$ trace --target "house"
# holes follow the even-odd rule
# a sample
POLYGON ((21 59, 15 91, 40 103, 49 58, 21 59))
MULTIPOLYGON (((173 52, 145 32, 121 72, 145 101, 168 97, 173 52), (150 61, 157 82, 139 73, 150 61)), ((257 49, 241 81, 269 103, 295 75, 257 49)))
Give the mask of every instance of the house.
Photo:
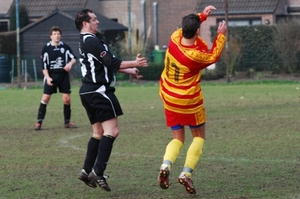
MULTIPOLYGON (((167 45, 169 37, 173 30, 179 27, 182 16, 186 13, 194 12, 197 0, 185 0, 187 1, 172 0, 172 4, 164 0, 120 0, 66 0, 62 1, 58 0, 41 0, 37 1, 27 0, 19 0, 19 5, 26 7, 30 21, 35 21, 49 14, 56 9, 62 10, 69 9, 79 10, 82 8, 90 8, 95 12, 99 13, 125 26, 130 27, 134 41, 138 40, 140 41, 147 42, 149 46, 160 45, 160 46, 167 45)), ((1 1, 12 1, 11 4, 10 9, 3 13, 7 16, 10 11, 15 4, 15 2, 11 0, 0 0, 1 1)), ((9 22, 7 18, 7 27, 9 22)))
MULTIPOLYGON (((39 55, 42 47, 50 40, 50 34, 49 30, 53 25, 61 27, 62 31, 62 41, 66 42, 74 51, 75 55, 79 56, 78 52, 78 41, 79 33, 75 26, 74 19, 77 13, 77 10, 58 10, 58 9, 36 21, 21 29, 20 33, 21 39, 21 50, 23 55, 31 55, 35 54, 39 55)), ((117 36, 120 32, 127 31, 128 28, 124 26, 97 13, 99 21, 100 20, 104 22, 99 25, 99 30, 104 31, 104 37, 107 33, 108 36, 113 35, 117 36)))
MULTIPOLYGON (((20 30, 20 43, 21 59, 25 61, 26 59, 27 70, 31 77, 37 76, 38 78, 42 78, 41 68, 40 55, 42 48, 46 43, 50 41, 50 28, 53 26, 57 26, 61 27, 62 31, 62 41, 67 43, 71 48, 76 56, 79 57, 78 44, 79 32, 76 28, 74 20, 78 10, 59 10, 57 9, 52 12, 26 26, 20 30)), ((128 28, 114 21, 107 18, 99 13, 94 13, 97 14, 98 19, 102 21, 98 28, 102 31, 105 39, 108 40, 108 43, 117 37, 124 37, 124 31, 128 31, 128 28)), ((76 73, 81 73, 78 66, 77 69, 72 71, 76 73)), ((4 34, 11 34, 15 35, 17 32, 13 31, 4 34)))
MULTIPOLYGON (((19 6, 25 6, 29 16, 30 21, 34 22, 21 30, 21 54, 27 55, 31 54, 38 55, 40 49, 49 38, 49 30, 52 25, 57 25, 61 24, 63 31, 63 40, 70 44, 75 49, 77 40, 74 22, 75 11, 84 8, 91 8, 98 16, 100 23, 100 27, 108 21, 114 22, 116 26, 122 26, 120 31, 128 30, 128 37, 134 43, 138 43, 142 42, 147 45, 148 49, 161 48, 165 48, 168 44, 171 33, 181 26, 181 21, 182 17, 190 13, 194 13, 201 12, 207 5, 213 5, 218 9, 212 12, 206 22, 201 25, 201 35, 210 47, 211 43, 210 27, 218 25, 218 22, 225 19, 225 4, 226 0, 174 0, 170 1, 162 0, 80 0, 66 0, 62 1, 58 0, 41 0, 37 1, 27 0, 19 0, 19 6), (73 13, 67 11, 65 10, 73 10, 73 13)), ((228 22, 229 26, 247 25, 256 25, 261 24, 265 25, 274 24, 287 18, 300 16, 300 0, 227 0, 228 4, 228 22)), ((0 32, 9 26, 9 14, 15 4, 14 0, 0 0, 1 5, 0 14, 0 32)), ((116 37, 112 32, 106 30, 107 36, 116 37)))
POLYGON ((10 30, 8 29, 9 25, 9 16, 8 12, 13 1, 14 0, 0 0, 0 6, 1 4, 0 9, 0 32, 4 32, 10 30))
POLYGON ((137 40, 147 42, 147 45, 153 48, 153 47, 157 45, 161 48, 167 45, 171 34, 176 29, 181 26, 181 20, 183 16, 187 13, 195 12, 196 5, 199 0, 173 0, 169 1, 163 0, 122 0, 116 1, 112 0, 108 1, 102 0, 97 0, 97 4, 92 0, 88 0, 86 7, 90 7, 109 18, 117 20, 119 23, 123 24, 132 28, 133 42, 133 43, 137 40), (130 10, 131 15, 128 14, 130 10))
MULTIPOLYGON (((228 26, 236 26, 259 25, 272 25, 277 23, 288 18, 300 16, 300 0, 289 0, 291 1, 283 0, 253 0, 249 1, 245 0, 227 0, 228 26)), ((207 5, 214 5, 218 10, 211 12, 210 16, 205 23, 201 24, 201 33, 203 38, 211 45, 211 36, 209 30, 211 26, 217 26, 218 22, 225 19, 225 1, 215 0, 202 0, 197 5, 197 12, 201 12, 207 5)))
MULTIPOLYGON (((37 1, 27 0, 19 0, 19 4, 26 7, 31 21, 35 21, 49 14, 56 9, 64 10, 65 9, 73 9, 90 8, 95 12, 99 13, 129 28, 131 36, 134 42, 146 42, 152 48, 156 45, 162 47, 168 44, 169 38, 173 31, 181 26, 181 20, 183 16, 190 13, 201 12, 208 5, 214 5, 218 11, 213 11, 208 19, 201 27, 201 31, 205 40, 209 43, 211 39, 209 30, 211 26, 216 26, 219 21, 225 19, 225 0, 184 0, 186 1, 176 0, 169 1, 163 0, 86 0, 66 0, 62 1, 58 0, 41 0, 37 1)), ((300 0, 253 0, 249 1, 245 0, 227 0, 228 4, 228 13, 229 25, 238 25, 275 24, 280 20, 291 16, 296 17, 300 12, 300 0)), ((0 0, 5 2, 1 3, 0 21, 7 17, 9 10, 5 13, 1 13, 5 9, 2 5, 6 6, 12 1, 10 8, 14 5, 14 1, 10 0, 0 0)))
MULTIPOLYGON (((225 19, 225 0, 184 0, 186 1, 176 0, 169 1, 163 0, 122 0, 116 1, 98 0, 96 4, 93 0, 88 0, 86 5, 98 11, 109 18, 112 18, 123 24, 132 28, 133 35, 139 34, 141 38, 148 42, 148 45, 153 47, 156 45, 161 48, 168 44, 170 36, 174 30, 181 26, 181 21, 182 17, 190 13, 202 12, 205 7, 209 5, 214 5, 217 9, 217 11, 213 11, 205 23, 202 24, 201 29, 202 36, 209 45, 211 45, 210 27, 217 25, 219 21, 225 19), (131 16, 128 16, 129 7, 131 12, 131 16)), ((261 24, 266 25, 278 23, 281 20, 292 17, 297 17, 300 13, 300 0, 253 0, 249 1, 245 0, 227 0, 228 4, 228 12, 229 26, 234 25, 256 25, 261 24)))

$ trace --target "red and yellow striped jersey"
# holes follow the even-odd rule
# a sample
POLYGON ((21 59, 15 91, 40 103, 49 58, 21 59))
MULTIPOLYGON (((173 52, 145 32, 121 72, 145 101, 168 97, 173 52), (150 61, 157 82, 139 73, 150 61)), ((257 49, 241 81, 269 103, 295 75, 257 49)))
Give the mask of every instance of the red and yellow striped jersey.
POLYGON ((164 69, 161 75, 160 82, 160 89, 159 93, 164 103, 165 109, 178 113, 189 114, 197 113, 203 106, 203 98, 200 84, 201 76, 201 70, 216 62, 219 58, 226 43, 226 38, 224 34, 217 34, 211 49, 209 50, 206 43, 199 37, 192 46, 185 46, 181 44, 182 34, 182 29, 178 29, 172 34, 166 54, 164 62, 164 69))

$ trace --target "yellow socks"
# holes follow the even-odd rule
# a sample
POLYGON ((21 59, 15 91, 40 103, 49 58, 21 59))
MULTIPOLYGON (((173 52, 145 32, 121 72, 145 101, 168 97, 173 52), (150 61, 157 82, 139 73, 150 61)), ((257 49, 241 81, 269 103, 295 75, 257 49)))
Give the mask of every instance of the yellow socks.
POLYGON ((187 177, 191 177, 191 174, 192 172, 195 168, 199 160, 202 153, 202 149, 204 145, 204 139, 200 137, 194 137, 192 142, 188 150, 185 163, 183 170, 187 177))
POLYGON ((164 160, 162 166, 162 167, 166 167, 167 166, 170 171, 172 165, 175 161, 179 153, 181 148, 182 148, 183 144, 180 140, 176 139, 172 139, 167 146, 165 151, 164 160))
MULTIPOLYGON (((195 168, 200 158, 204 144, 204 139, 200 137, 195 137, 192 142, 187 152, 185 164, 182 172, 185 173, 186 177, 191 177, 191 174, 195 168)), ((167 145, 164 157, 163 163, 160 167, 166 168, 167 166, 170 171, 172 165, 175 161, 183 145, 183 143, 177 139, 174 139, 167 145)))

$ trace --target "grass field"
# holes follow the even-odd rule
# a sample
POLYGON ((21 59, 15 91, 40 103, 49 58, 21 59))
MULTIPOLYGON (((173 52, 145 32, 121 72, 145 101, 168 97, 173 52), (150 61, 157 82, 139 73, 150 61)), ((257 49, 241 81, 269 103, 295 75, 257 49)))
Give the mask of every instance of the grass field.
POLYGON ((30 88, 26 90, 16 89, 0 89, 0 199, 62 198, 77 199, 116 198, 126 199, 145 198, 168 198, 243 199, 261 198, 266 199, 300 199, 300 127, 299 123, 300 113, 300 83, 290 82, 275 82, 271 83, 255 83, 230 85, 220 84, 203 84, 204 100, 207 116, 206 131, 207 137, 202 156, 193 175, 193 180, 197 190, 197 195, 189 195, 177 181, 178 176, 184 163, 184 156, 192 139, 187 128, 186 142, 172 170, 170 179, 171 185, 168 190, 161 190, 156 180, 166 144, 171 140, 171 132, 165 125, 162 103, 158 95, 158 85, 118 86, 116 93, 122 106, 124 115, 119 118, 120 128, 120 134, 114 145, 113 151, 106 172, 111 177, 107 180, 113 191, 106 192, 98 188, 94 189, 88 187, 78 180, 77 176, 81 169, 85 155, 86 145, 91 135, 91 128, 78 96, 78 86, 73 86, 72 101, 72 120, 80 127, 72 130, 63 128, 63 119, 61 95, 57 94, 53 96, 47 110, 47 114, 41 131, 34 131, 33 127, 36 121, 36 115, 42 92, 41 88, 30 88))

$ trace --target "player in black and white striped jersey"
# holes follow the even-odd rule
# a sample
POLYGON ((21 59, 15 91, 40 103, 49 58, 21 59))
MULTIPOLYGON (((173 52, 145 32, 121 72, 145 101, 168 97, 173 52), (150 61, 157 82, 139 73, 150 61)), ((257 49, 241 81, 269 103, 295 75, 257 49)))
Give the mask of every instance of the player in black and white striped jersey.
POLYGON ((76 26, 80 32, 79 47, 80 59, 82 75, 82 85, 79 92, 82 104, 85 108, 93 130, 93 134, 89 141, 87 148, 86 156, 83 167, 78 177, 89 186, 94 188, 98 185, 103 189, 107 191, 111 190, 106 181, 106 176, 104 174, 113 146, 113 144, 119 133, 118 121, 118 117, 123 114, 121 107, 117 98, 114 93, 116 89, 111 85, 114 81, 114 73, 121 72, 128 74, 133 75, 138 79, 143 77, 139 75, 139 71, 136 67, 147 67, 147 60, 138 53, 135 60, 131 61, 124 61, 117 58, 111 53, 107 45, 102 40, 97 37, 99 21, 91 9, 83 9, 77 13, 75 20, 76 26))
POLYGON ((39 107, 38 111, 37 122, 34 128, 36 130, 40 130, 45 117, 47 105, 50 101, 51 97, 53 93, 57 93, 57 89, 59 89, 59 92, 62 93, 63 106, 64 122, 64 128, 75 128, 77 127, 74 123, 70 121, 71 117, 71 111, 70 98, 71 88, 69 76, 69 72, 74 64, 76 63, 76 58, 71 49, 67 44, 61 41, 61 37, 62 33, 61 29, 57 26, 53 26, 50 31, 50 36, 51 40, 43 48, 41 54, 42 70, 44 77, 44 88, 42 98, 39 107))

